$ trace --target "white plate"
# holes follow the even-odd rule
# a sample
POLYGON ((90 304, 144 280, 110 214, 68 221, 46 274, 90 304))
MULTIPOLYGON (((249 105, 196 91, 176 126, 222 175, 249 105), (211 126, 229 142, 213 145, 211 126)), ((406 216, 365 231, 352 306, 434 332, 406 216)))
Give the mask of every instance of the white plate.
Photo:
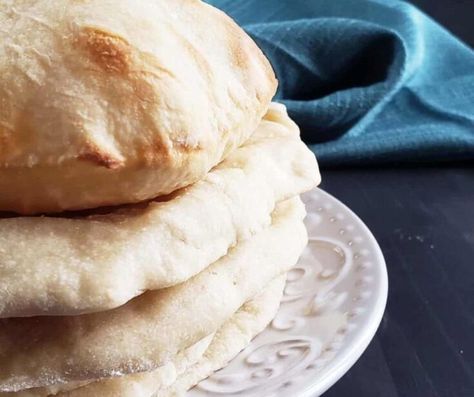
POLYGON ((304 196, 308 214, 306 221, 309 237, 309 244, 296 267, 290 272, 282 304, 275 320, 243 351, 225 368, 202 382, 188 393, 188 397, 219 396, 272 397, 304 397, 317 396, 323 393, 347 372, 360 356, 374 336, 382 317, 386 302, 388 289, 386 267, 380 248, 370 231, 352 211, 333 197, 318 188, 304 196))

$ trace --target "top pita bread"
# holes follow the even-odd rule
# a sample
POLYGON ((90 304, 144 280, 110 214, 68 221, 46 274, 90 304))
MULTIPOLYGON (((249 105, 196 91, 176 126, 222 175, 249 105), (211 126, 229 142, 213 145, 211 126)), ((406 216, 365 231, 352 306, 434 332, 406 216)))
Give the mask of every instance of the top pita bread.
POLYGON ((174 195, 168 202, 157 202, 115 210, 107 214, 72 218, 38 217, 19 217, 0 220, 0 317, 11 317, 41 315, 67 315, 107 310, 121 305, 144 291, 162 288, 184 281, 224 255, 229 248, 248 238, 269 224, 271 212, 277 202, 310 189, 320 181, 315 157, 300 140, 298 128, 288 117, 283 105, 273 104, 251 139, 234 152, 202 180, 174 195))
POLYGON ((265 112, 276 89, 276 79, 269 63, 252 40, 225 14, 198 0, 92 0, 82 1, 60 0, 2 0, 0 4, 0 193, 0 210, 27 213, 52 212, 137 202, 168 193, 202 178, 208 170, 248 138, 265 112))

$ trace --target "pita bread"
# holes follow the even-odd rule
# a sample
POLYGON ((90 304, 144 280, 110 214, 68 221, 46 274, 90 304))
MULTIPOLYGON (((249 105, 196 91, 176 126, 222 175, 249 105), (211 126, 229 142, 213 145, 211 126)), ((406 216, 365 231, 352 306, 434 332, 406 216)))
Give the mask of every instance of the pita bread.
POLYGON ((185 372, 178 376, 175 382, 169 386, 159 390, 153 397, 175 397, 184 395, 185 392, 210 375, 214 372, 226 366, 230 360, 234 357, 249 344, 252 338, 263 330, 271 321, 277 313, 286 279, 286 274, 274 281, 260 297, 249 302, 235 315, 218 330, 209 347, 202 358, 193 365, 187 368, 185 372), (278 294, 276 299, 274 294, 278 294))
POLYGON ((168 193, 197 181, 250 136, 263 116, 276 90, 276 80, 269 62, 249 36, 222 12, 198 0, 27 0, 21 1, 5 0, 0 3, 0 209, 25 214, 63 211, 138 202, 168 193))
POLYGON ((79 381, 62 384, 58 384, 45 387, 33 388, 15 392, 0 393, 0 397, 22 397, 77 396, 81 395, 89 397, 94 396, 100 397, 113 396, 121 397, 128 395, 136 397, 136 395, 147 395, 151 396, 155 390, 167 388, 177 381, 178 375, 201 360, 206 350, 212 341, 215 333, 206 337, 190 347, 180 352, 168 363, 150 372, 145 372, 98 380, 79 381))
POLYGON ((176 194, 166 202, 155 202, 113 210, 103 215, 92 215, 73 218, 39 217, 18 217, 0 220, 0 317, 16 317, 40 315, 70 315, 108 310, 120 306, 144 291, 164 288, 184 281, 227 253, 229 248, 249 238, 269 224, 275 203, 312 188, 320 181, 315 157, 300 140, 298 128, 289 118, 283 105, 273 104, 251 139, 234 152, 202 180, 176 194))
POLYGON ((238 308, 264 288, 272 279, 286 271, 295 264, 307 241, 306 231, 302 221, 305 215, 304 206, 298 197, 279 204, 273 214, 271 226, 235 247, 225 256, 186 282, 164 290, 150 291, 114 310, 79 316, 16 318, 0 320, 0 391, 16 391, 28 388, 108 377, 152 370, 167 363, 180 351, 190 346, 219 328, 238 308))
POLYGON ((170 363, 154 371, 135 374, 92 382, 80 386, 66 384, 61 387, 39 388, 31 389, 14 393, 0 393, 0 397, 45 397, 53 395, 57 397, 149 397, 153 396, 160 397, 180 395, 203 379, 222 367, 248 345, 253 337, 264 329, 277 312, 285 282, 286 274, 274 280, 266 287, 262 293, 245 304, 214 334, 204 339, 183 352, 170 363))

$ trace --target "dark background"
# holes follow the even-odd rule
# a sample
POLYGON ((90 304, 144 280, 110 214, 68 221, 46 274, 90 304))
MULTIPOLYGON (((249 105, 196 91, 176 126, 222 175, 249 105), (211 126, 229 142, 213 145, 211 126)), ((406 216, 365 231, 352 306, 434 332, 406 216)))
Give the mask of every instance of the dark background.
POLYGON ((472 49, 474 46, 474 0, 412 0, 409 2, 415 5, 461 39, 466 43, 470 44, 472 49))
MULTIPOLYGON (((389 297, 386 312, 377 335, 361 358, 348 373, 327 392, 323 397, 474 397, 474 168, 468 163, 384 168, 336 169, 322 169, 323 188, 344 202, 362 218, 377 238, 385 255, 389 277, 389 297)), ((474 0, 416 0, 412 2, 474 48, 474 0)))
POLYGON ((474 46, 474 0, 413 0, 409 2, 415 5, 442 25, 473 48, 474 46))

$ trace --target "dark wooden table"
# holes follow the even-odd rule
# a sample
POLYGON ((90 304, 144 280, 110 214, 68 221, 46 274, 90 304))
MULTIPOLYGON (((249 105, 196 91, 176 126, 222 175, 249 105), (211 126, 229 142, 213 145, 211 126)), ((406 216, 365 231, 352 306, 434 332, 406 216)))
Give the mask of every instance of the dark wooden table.
MULTIPOLYGON (((358 362, 324 397, 474 397, 474 168, 469 164, 450 166, 440 164, 427 167, 396 167, 384 169, 323 170, 323 188, 344 202, 364 220, 379 241, 387 262, 389 278, 389 297, 386 312, 376 337, 358 362)), ((414 3, 457 35, 474 48, 474 0, 413 0, 414 3)))
POLYGON ((364 220, 379 242, 386 258, 389 277, 389 298, 385 316, 374 340, 361 358, 345 377, 326 393, 324 397, 436 397, 474 397, 474 170, 467 167, 437 167, 433 168, 420 168, 323 171, 324 181, 322 187, 344 202, 364 220))

